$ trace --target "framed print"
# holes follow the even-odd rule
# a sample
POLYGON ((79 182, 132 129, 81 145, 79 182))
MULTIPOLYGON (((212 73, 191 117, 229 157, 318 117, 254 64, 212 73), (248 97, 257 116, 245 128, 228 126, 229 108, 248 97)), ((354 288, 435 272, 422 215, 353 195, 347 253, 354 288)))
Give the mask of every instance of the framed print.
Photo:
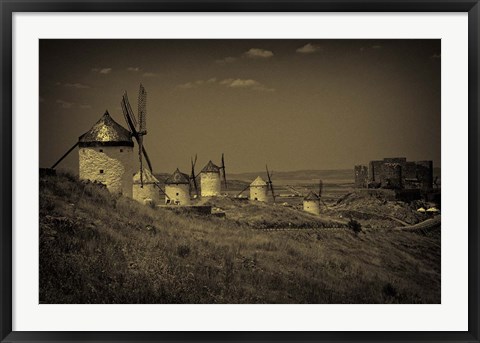
POLYGON ((180 341, 213 340, 238 341, 358 341, 478 341, 478 13, 478 1, 391 2, 201 2, 16 2, 2 1, 2 124, 1 341, 180 341))

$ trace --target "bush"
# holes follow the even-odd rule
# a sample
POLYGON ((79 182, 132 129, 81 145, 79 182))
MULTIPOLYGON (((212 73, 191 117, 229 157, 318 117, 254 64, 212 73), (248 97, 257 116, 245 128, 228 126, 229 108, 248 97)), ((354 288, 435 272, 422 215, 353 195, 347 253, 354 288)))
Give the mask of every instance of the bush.
POLYGON ((351 229, 356 235, 362 231, 362 227, 360 223, 357 221, 351 218, 347 225, 349 229, 351 229))
POLYGON ((190 253, 190 247, 187 245, 179 245, 177 248, 177 254, 181 257, 183 258, 188 256, 190 253))

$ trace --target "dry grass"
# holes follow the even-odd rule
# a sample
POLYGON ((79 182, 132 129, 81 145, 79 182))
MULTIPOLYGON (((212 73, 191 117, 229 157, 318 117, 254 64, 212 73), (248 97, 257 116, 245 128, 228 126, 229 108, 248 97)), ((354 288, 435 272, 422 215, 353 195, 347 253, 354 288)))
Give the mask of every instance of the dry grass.
POLYGON ((72 175, 42 178, 40 186, 40 299, 42 303, 440 303, 440 238, 438 234, 425 236, 403 231, 369 230, 356 235, 348 229, 317 229, 267 232, 253 229, 238 220, 175 215, 171 212, 140 205, 126 198, 115 198, 97 185, 79 183, 72 175))

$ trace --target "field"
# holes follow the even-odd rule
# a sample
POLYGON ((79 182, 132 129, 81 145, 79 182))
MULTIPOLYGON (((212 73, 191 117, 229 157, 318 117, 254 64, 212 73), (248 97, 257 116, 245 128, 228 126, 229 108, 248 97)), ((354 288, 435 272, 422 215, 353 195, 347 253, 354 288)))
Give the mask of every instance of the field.
MULTIPOLYGON (((374 223, 389 223, 384 228, 363 226, 362 232, 357 233, 350 229, 347 218, 342 218, 334 207, 339 206, 347 210, 359 201, 353 198, 335 205, 330 201, 320 217, 304 213, 293 206, 287 207, 280 204, 253 204, 224 197, 209 201, 211 205, 225 211, 226 218, 179 215, 163 209, 144 206, 126 198, 112 196, 106 189, 95 184, 81 182, 71 175, 41 177, 40 184, 40 303, 318 303, 440 303, 440 224, 427 225, 428 230, 405 226, 394 227, 394 220, 384 218, 362 219, 374 223)), ((379 206, 383 203, 371 198, 369 206, 379 206)), ((411 217, 411 224, 420 223, 422 218, 411 217)), ((393 213, 398 204, 392 204, 389 213, 393 213)))

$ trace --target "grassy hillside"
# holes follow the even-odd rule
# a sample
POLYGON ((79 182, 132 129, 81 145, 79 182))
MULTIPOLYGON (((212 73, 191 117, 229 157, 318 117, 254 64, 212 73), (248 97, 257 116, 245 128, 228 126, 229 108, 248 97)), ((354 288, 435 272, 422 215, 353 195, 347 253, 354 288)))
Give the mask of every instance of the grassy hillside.
MULTIPOLYGON (((440 237, 438 229, 423 235, 413 232, 397 230, 367 230, 357 235, 346 228, 327 229, 323 228, 280 231, 259 230, 238 218, 227 219, 176 215, 166 210, 152 208, 138 204, 129 199, 113 197, 99 185, 79 182, 73 176, 63 175, 40 179, 40 303, 440 303, 440 237)), ((271 216, 283 215, 265 205, 264 209, 271 216)))

